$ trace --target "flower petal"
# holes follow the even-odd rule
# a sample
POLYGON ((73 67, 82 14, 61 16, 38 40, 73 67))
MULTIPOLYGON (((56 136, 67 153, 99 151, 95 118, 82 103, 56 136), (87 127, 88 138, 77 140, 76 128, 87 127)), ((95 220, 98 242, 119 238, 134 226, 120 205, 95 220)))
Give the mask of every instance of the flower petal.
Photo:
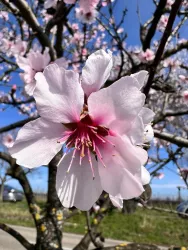
POLYGON ((122 133, 121 129, 122 130, 125 126, 125 130, 126 129, 131 126, 131 122, 135 119, 144 104, 145 99, 145 95, 141 93, 138 89, 136 80, 132 77, 127 76, 122 78, 110 86, 106 88, 102 89, 95 93, 92 93, 88 99, 89 112, 92 117, 96 123, 103 124, 111 129, 110 124, 112 124, 114 129, 116 129, 115 126, 117 123, 117 130, 122 133))
POLYGON ((133 123, 131 128, 128 132, 127 134, 130 136, 131 140, 134 145, 139 145, 143 144, 144 138, 144 125, 141 117, 139 116, 137 116, 133 123))
POLYGON ((144 107, 143 107, 139 113, 139 115, 142 119, 144 124, 145 125, 149 124, 153 119, 155 115, 155 114, 151 109, 144 107))
POLYGON ((149 184, 151 177, 150 179, 150 174, 147 169, 143 166, 141 166, 141 175, 142 185, 146 185, 149 184))
POLYGON ((16 140, 12 148, 9 149, 10 154, 17 159, 17 163, 26 167, 31 168, 37 167, 43 165, 47 165, 54 156, 59 152, 62 147, 61 143, 57 143, 57 141, 64 131, 64 128, 62 124, 58 124, 47 121, 42 118, 39 118, 30 122, 23 126, 18 133, 16 140))
POLYGON ((136 78, 137 82, 138 80, 139 85, 139 89, 140 89, 145 85, 143 84, 147 81, 148 77, 148 72, 144 70, 141 70, 140 72, 130 75, 135 78, 136 78))
POLYGON ((103 49, 97 51, 89 56, 84 67, 82 71, 82 87, 86 95, 88 96, 93 92, 95 92, 99 90, 104 84, 110 75, 111 70, 113 65, 112 54, 111 52, 106 53, 103 49))
POLYGON ((122 209, 123 207, 123 199, 121 199, 117 197, 115 197, 111 195, 109 195, 109 197, 111 201, 114 206, 122 209))
POLYGON ((102 189, 96 161, 94 156, 92 154, 92 161, 95 174, 95 178, 93 181, 93 177, 89 162, 86 156, 83 158, 81 167, 79 164, 79 154, 76 154, 70 170, 68 174, 67 171, 71 161, 72 155, 73 154, 69 153, 58 167, 56 179, 56 189, 60 200, 63 206, 68 208, 74 206, 84 211, 89 210, 98 199, 102 192, 102 189))
POLYGON ((70 70, 66 70, 53 63, 46 67, 43 73, 37 73, 35 76, 37 83, 34 93, 34 97, 36 101, 38 111, 41 116, 42 117, 53 122, 67 123, 79 121, 81 111, 83 107, 84 101, 84 94, 81 86, 79 82, 79 75, 75 72, 70 70))
POLYGON ((65 3, 69 4, 73 4, 77 1, 75 0, 64 0, 65 3))
POLYGON ((28 71, 26 70, 30 69, 29 62, 28 58, 27 58, 20 56, 16 56, 16 63, 18 64, 19 68, 25 71, 28 71))
POLYGON ((99 167, 99 174, 101 178, 101 183, 104 190, 113 196, 116 196, 117 198, 130 199, 139 196, 144 190, 141 181, 141 159, 137 159, 137 147, 135 147, 131 144, 129 139, 127 137, 126 141, 116 137, 117 138, 111 138, 111 141, 115 144, 115 148, 111 146, 107 145, 100 148, 101 154, 106 167, 105 168, 99 159, 98 165, 99 167))

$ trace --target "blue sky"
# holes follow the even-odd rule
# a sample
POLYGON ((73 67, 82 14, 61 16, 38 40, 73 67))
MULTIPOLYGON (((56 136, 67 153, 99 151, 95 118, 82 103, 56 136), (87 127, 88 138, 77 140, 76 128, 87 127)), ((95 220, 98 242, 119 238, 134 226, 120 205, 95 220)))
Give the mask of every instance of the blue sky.
MULTIPOLYGON (((168 164, 168 169, 163 170, 165 177, 161 180, 153 179, 152 184, 153 196, 164 197, 177 197, 177 186, 183 185, 183 183, 178 175, 176 170, 176 166, 172 165, 173 164, 168 164)), ((128 12, 123 25, 128 34, 128 37, 126 41, 127 45, 139 45, 139 33, 138 29, 139 29, 138 17, 136 13, 137 1, 133 0, 134 1, 118 1, 116 11, 116 18, 122 15, 118 14, 123 10, 122 5, 127 6, 128 12)), ((36 169, 33 173, 28 176, 34 191, 43 192, 47 190, 47 167, 41 167, 36 169)), ((13 108, 9 108, 6 112, 0 112, 0 127, 10 124, 25 118, 23 115, 18 115, 17 111, 13 108)), ((148 1, 143 4, 143 1, 139 1, 140 16, 142 23, 150 17, 153 10, 154 10, 152 1, 148 1)), ((11 180, 7 183, 19 189, 19 183, 15 180, 11 180)), ((20 80, 18 76, 13 78, 11 82, 20 85, 20 80)), ((182 36, 187 37, 188 33, 185 29, 182 29, 182 36)), ((6 87, 0 87, 0 91, 6 91, 6 92, 10 89, 6 87)), ((186 197, 187 191, 183 190, 182 193, 183 196, 186 197)))

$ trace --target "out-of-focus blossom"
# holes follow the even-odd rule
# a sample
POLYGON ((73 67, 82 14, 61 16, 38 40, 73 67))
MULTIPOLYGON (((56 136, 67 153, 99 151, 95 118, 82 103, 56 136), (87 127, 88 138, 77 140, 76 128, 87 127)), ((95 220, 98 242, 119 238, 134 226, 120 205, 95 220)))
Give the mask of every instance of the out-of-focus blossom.
POLYGON ((3 145, 7 147, 8 148, 12 147, 14 143, 14 140, 11 134, 8 134, 3 137, 3 142, 2 140, 3 145))
POLYGON ((9 19, 8 12, 6 11, 2 11, 1 9, 0 14, 0 18, 5 19, 3 20, 8 21, 9 19))
POLYGON ((173 70, 176 70, 178 66, 179 68, 180 64, 180 61, 178 60, 176 60, 172 58, 167 58, 169 59, 164 60, 163 65, 165 68, 168 67, 169 67, 173 70))
POLYGON ((56 7, 58 0, 46 0, 44 4, 44 8, 47 9, 52 7, 56 7))
POLYGON ((22 78, 25 84, 25 90, 28 95, 33 95, 33 93, 36 83, 34 77, 37 72, 42 72, 47 65, 48 65, 50 61, 49 50, 47 49, 46 48, 43 54, 39 51, 30 51, 27 55, 27 57, 18 56, 16 57, 16 61, 20 69, 24 70, 24 73, 20 73, 20 77, 22 78))
POLYGON ((154 57, 154 52, 152 50, 148 49, 144 52, 141 52, 139 55, 140 60, 143 62, 152 61, 153 60, 155 56, 154 57))
POLYGON ((165 175, 163 174, 165 173, 162 173, 158 172, 154 174, 154 177, 158 179, 163 179, 165 175))
POLYGON ((100 209, 100 206, 95 203, 93 206, 93 209, 96 214, 100 209))
POLYGON ((94 22, 97 15, 97 11, 94 9, 93 8, 90 12, 86 13, 80 8, 76 8, 76 16, 81 22, 90 24, 94 22))
MULTIPOLYGON (((36 51, 32 51, 27 54, 27 57, 18 56, 16 57, 16 61, 20 69, 24 70, 24 73, 20 73, 20 77, 21 77, 25 84, 25 90, 27 94, 31 96, 32 95, 36 85, 36 81, 35 81, 34 77, 37 72, 42 72, 46 66, 50 63, 50 59, 49 50, 47 49, 46 48, 43 54, 38 50, 36 51)), ((63 67, 67 67, 67 63, 65 59, 64 58, 60 58, 56 60, 55 63, 63 67)))
POLYGON ((154 136, 154 134, 153 129, 151 125, 147 125, 144 130, 144 140, 145 142, 149 142, 153 140, 154 136))
POLYGON ((188 90, 185 90, 183 93, 183 99, 186 104, 188 104, 188 90))
POLYGON ((23 56, 26 52, 27 46, 27 42, 20 40, 16 41, 13 45, 12 43, 11 50, 12 54, 15 55, 21 55, 23 56))
POLYGON ((89 56, 83 69, 81 79, 78 73, 60 67, 56 64, 51 64, 42 72, 37 73, 35 77, 37 82, 34 94, 35 99, 40 118, 25 125, 19 132, 15 144, 10 150, 13 157, 17 159, 18 164, 31 168, 48 164, 51 159, 66 145, 67 151, 58 163, 56 186, 57 192, 60 200, 65 207, 70 207, 75 206, 82 210, 89 210, 101 194, 103 190, 107 192, 112 196, 122 200, 140 196, 144 190, 143 185, 150 179, 149 174, 145 168, 141 166, 147 162, 147 152, 141 147, 144 142, 144 128, 150 123, 153 118, 154 114, 150 109, 143 107, 145 100, 145 96, 140 90, 143 86, 148 73, 146 71, 142 71, 130 76, 123 77, 107 88, 100 89, 104 84, 108 78, 113 67, 111 51, 107 53, 103 50, 100 50, 89 56))
POLYGON ((178 76, 181 81, 185 83, 187 83, 188 81, 188 77, 187 77, 183 75, 180 75, 178 76))
POLYGON ((167 8, 170 10, 172 5, 174 4, 174 0, 167 0, 166 7, 167 8))
POLYGON ((11 47, 13 44, 13 42, 8 40, 9 39, 2 38, 4 39, 1 39, 0 43, 0 47, 1 51, 6 52, 8 52, 11 48, 11 47))
POLYGON ((168 22, 168 18, 170 18, 166 15, 162 15, 158 24, 158 30, 162 32, 164 32, 165 29, 168 22))

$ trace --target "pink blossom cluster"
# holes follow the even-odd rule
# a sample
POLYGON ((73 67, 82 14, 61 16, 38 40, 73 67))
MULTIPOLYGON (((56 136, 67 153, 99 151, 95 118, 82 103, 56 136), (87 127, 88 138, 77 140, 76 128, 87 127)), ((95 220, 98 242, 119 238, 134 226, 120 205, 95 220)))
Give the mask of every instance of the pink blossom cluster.
MULTIPOLYGON (((97 5, 99 1, 100 0, 80 0, 79 3, 79 8, 76 9, 76 15, 80 20, 81 21, 85 23, 90 23, 94 21, 97 14, 96 10, 95 10, 97 5)), ((56 7, 57 3, 57 0, 46 0, 45 3, 44 7, 47 9, 47 8, 56 7)), ((67 4, 75 4, 76 2, 76 0, 65 0, 63 1, 67 4)))
MULTIPOLYGON (((26 57, 21 56, 17 56, 16 59, 16 61, 18 65, 24 72, 25 73, 20 73, 20 76, 25 84, 25 90, 28 95, 32 96, 36 85, 36 81, 35 81, 34 77, 37 72, 42 72, 46 66, 50 63, 50 60, 49 49, 46 48, 43 53, 38 49, 36 51, 34 50, 30 50, 30 51, 26 56, 26 57)), ((55 61, 56 64, 60 64, 61 66, 66 68, 67 67, 67 63, 65 59, 64 58, 60 58, 55 61)))
POLYGON ((165 29, 168 22, 168 20, 169 16, 167 15, 162 15, 158 24, 158 30, 162 32, 164 32, 165 29))

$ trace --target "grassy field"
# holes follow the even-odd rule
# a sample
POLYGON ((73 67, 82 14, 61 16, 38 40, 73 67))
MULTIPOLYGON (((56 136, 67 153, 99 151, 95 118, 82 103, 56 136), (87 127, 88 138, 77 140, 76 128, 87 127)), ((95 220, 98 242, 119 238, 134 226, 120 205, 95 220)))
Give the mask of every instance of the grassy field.
MULTIPOLYGON (((153 243, 163 245, 188 246, 188 221, 180 218, 174 214, 169 214, 164 212, 152 211, 138 208, 135 214, 129 215, 124 215, 116 211, 113 212, 104 218, 104 219, 100 226, 103 231, 105 237, 117 239, 134 242, 147 243, 153 243)), ((28 211, 26 202, 22 202, 20 203, 0 203, 0 223, 6 223, 25 226, 33 226, 32 218, 28 211)), ((64 230, 67 232, 83 234, 85 231, 85 217, 84 213, 83 213, 70 218, 72 219, 67 220, 68 224, 69 225, 65 224, 64 230)))

